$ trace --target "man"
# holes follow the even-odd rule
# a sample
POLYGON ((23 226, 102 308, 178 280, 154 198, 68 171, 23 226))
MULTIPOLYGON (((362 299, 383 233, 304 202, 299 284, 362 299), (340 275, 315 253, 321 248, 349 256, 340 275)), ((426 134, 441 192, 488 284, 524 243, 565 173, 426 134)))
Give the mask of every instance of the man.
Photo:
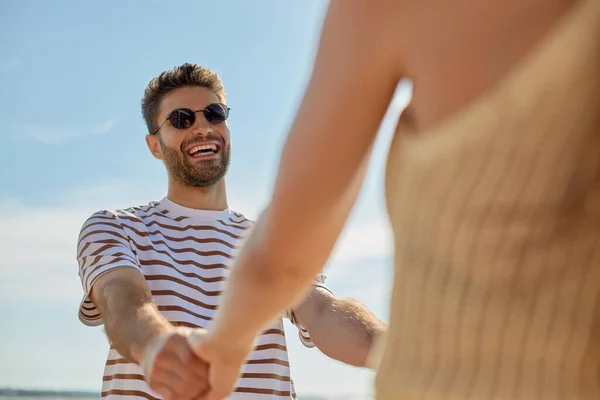
MULTIPOLYGON (((124 210, 96 212, 86 221, 80 233, 78 245, 79 272, 85 294, 79 311, 80 321, 91 326, 103 324, 111 344, 104 372, 102 398, 140 397, 152 399, 161 396, 166 399, 196 399, 208 390, 208 368, 193 352, 186 339, 195 327, 205 328, 216 314, 220 295, 229 272, 228 268, 236 250, 253 223, 228 207, 224 177, 230 164, 231 142, 227 119, 229 112, 222 83, 216 72, 194 64, 184 64, 160 75, 148 84, 142 102, 142 111, 149 133, 145 139, 152 156, 164 162, 168 175, 168 194, 163 200, 124 210)), ((324 275, 318 275, 309 295, 287 315, 298 328, 301 340, 308 348, 314 345, 330 357, 355 366, 364 366, 373 339, 384 329, 382 323, 359 303, 335 298, 324 283, 324 275)), ((282 321, 280 317, 263 332, 247 362, 232 398, 296 398, 289 369, 282 321)))

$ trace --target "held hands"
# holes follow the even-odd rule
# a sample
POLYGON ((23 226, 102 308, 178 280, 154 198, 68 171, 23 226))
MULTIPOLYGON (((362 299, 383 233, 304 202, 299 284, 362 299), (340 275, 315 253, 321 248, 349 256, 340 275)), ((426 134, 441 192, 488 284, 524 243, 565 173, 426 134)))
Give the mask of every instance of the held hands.
POLYGON ((166 400, 219 400, 224 399, 231 394, 239 377, 244 362, 254 347, 253 342, 243 344, 237 343, 219 343, 207 330, 178 327, 166 335, 154 339, 147 345, 142 354, 140 364, 150 388, 159 394, 166 400))
POLYGON ((208 393, 209 388, 208 377, 208 364, 196 356, 186 339, 192 332, 192 328, 176 327, 165 334, 154 338, 145 346, 140 357, 140 365, 143 370, 146 381, 152 390, 159 394, 166 400, 188 400, 200 398, 208 393))

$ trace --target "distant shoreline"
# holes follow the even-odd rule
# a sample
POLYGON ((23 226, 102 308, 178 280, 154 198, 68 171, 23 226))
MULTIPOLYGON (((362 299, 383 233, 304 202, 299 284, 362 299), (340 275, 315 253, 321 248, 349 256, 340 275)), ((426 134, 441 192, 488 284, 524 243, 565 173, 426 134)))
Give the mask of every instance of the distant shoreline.
MULTIPOLYGON (((100 399, 100 393, 91 391, 50 390, 36 389, 24 389, 0 388, 0 399, 13 399, 18 397, 27 398, 54 399, 52 400, 63 399, 100 399)), ((355 396, 337 395, 331 396, 309 395, 304 395, 300 397, 304 400, 339 400, 343 399, 348 400, 369 400, 374 398, 371 396, 355 396)))
POLYGON ((0 388, 0 397, 28 397, 51 398, 100 398, 100 392, 82 391, 54 390, 45 390, 23 389, 0 388))

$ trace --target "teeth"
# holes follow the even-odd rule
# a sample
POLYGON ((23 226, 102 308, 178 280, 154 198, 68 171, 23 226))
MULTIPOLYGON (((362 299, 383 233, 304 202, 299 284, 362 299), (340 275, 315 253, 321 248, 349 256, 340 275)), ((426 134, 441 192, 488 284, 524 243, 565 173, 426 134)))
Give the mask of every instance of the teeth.
POLYGON ((216 152, 217 150, 217 146, 214 144, 208 144, 204 145, 201 145, 195 146, 187 152, 191 155, 194 154, 196 152, 204 150, 211 150, 216 152))

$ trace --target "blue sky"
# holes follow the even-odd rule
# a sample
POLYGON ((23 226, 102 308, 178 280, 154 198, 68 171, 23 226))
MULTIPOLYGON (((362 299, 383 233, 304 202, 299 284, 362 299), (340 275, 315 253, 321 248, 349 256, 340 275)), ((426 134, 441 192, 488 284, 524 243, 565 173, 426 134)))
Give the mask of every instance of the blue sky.
MULTIPOLYGON (((153 76, 184 62, 195 62, 216 70, 224 81, 231 109, 232 163, 227 179, 230 206, 254 218, 265 205, 275 177, 280 149, 307 82, 327 1, 316 0, 192 1, 141 0, 92 2, 86 1, 5 0, 0 2, 0 139, 0 280, 0 386, 99 390, 107 343, 102 330, 83 327, 76 318, 81 291, 75 258, 75 245, 79 228, 90 213, 103 208, 120 208, 160 199, 166 194, 166 176, 162 164, 151 157, 144 143, 145 128, 140 111, 140 100, 146 84, 153 76)), ((387 321, 387 296, 391 274, 391 248, 383 195, 383 171, 386 149, 395 120, 409 96, 410 86, 401 84, 382 129, 364 190, 326 270, 329 284, 340 297, 353 297, 367 304, 381 318, 387 321)), ((287 325, 292 371, 299 393, 363 394, 371 392, 372 373, 345 366, 299 344, 293 329, 287 325)))

